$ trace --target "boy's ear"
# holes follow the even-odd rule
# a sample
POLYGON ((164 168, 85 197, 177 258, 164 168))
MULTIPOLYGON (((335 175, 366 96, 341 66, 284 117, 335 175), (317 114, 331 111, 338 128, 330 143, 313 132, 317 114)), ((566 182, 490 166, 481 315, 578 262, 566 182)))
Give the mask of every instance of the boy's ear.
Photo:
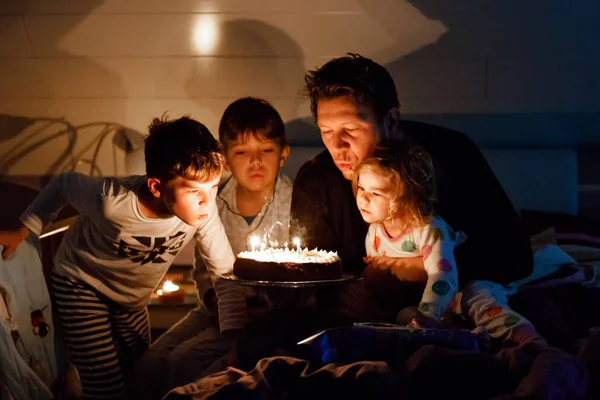
POLYGON ((282 150, 280 160, 280 167, 283 167, 289 156, 291 149, 290 151, 290 147, 286 145, 282 150))
POLYGON ((148 186, 149 189, 153 196, 157 198, 160 198, 163 189, 161 183, 160 179, 156 178, 151 178, 149 177, 147 182, 148 186))
POLYGON ((229 164, 225 158, 225 161, 223 167, 225 171, 230 172, 231 172, 231 168, 230 168, 229 164))

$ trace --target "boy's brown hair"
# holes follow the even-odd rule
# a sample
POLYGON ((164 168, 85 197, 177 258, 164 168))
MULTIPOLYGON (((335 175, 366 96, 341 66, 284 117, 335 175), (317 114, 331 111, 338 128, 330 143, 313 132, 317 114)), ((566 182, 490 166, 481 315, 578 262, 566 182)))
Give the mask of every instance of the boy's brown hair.
POLYGON ((353 179, 353 188, 356 195, 360 172, 365 171, 373 172, 390 183, 392 187, 391 193, 392 201, 390 209, 390 215, 400 215, 404 220, 408 228, 414 228, 423 226, 429 223, 434 213, 434 205, 437 194, 433 159, 422 147, 412 144, 408 140, 382 141, 372 155, 364 160, 360 165, 353 179))
POLYGON ((219 129, 219 140, 226 148, 230 142, 234 142, 247 135, 251 135, 258 139, 266 139, 273 140, 282 148, 287 146, 284 123, 280 115, 270 103, 263 99, 251 97, 245 97, 237 100, 230 104, 225 110, 220 122, 219 129))
POLYGON ((165 115, 161 118, 155 118, 149 126, 149 134, 145 140, 145 150, 146 172, 148 177, 152 177, 167 181, 179 176, 189 179, 205 182, 215 179, 221 175, 224 163, 223 148, 203 124, 186 116, 170 121, 165 115))

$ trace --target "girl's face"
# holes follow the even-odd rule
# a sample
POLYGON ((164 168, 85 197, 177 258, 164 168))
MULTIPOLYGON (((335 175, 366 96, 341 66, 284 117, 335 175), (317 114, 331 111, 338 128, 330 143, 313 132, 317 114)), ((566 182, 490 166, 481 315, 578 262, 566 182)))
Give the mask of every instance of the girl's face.
POLYGON ((382 222, 390 217, 390 208, 393 198, 393 187, 387 179, 383 179, 376 174, 370 171, 363 170, 359 172, 357 184, 357 205, 364 220, 369 224, 382 222))

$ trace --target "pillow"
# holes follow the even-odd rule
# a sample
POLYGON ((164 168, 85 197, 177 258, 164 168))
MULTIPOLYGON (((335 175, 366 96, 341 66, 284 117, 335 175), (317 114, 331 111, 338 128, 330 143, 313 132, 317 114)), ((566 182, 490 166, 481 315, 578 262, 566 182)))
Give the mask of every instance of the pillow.
POLYGON ((600 247, 595 247, 564 244, 566 245, 560 245, 559 247, 579 263, 596 263, 600 262, 600 247))
POLYGON ((557 241, 561 244, 578 245, 590 247, 595 247, 600 249, 600 237, 596 237, 588 235, 584 233, 562 233, 556 235, 557 241))
POLYGON ((549 234, 548 229, 554 229, 555 232, 556 244, 561 245, 581 245, 587 247, 591 247, 600 249, 600 220, 592 218, 559 213, 535 211, 523 211, 521 214, 522 225, 525 232, 539 240, 549 234))
POLYGON ((557 239, 556 232, 554 227, 551 227, 543 231, 530 237, 530 242, 533 248, 541 248, 545 247, 549 245, 557 245, 557 239))

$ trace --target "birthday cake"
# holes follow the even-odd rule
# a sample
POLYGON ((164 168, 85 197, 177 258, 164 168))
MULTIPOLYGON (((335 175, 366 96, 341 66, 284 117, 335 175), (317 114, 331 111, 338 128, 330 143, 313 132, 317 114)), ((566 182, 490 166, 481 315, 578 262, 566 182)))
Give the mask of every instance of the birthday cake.
POLYGON ((314 250, 302 249, 298 251, 278 248, 271 248, 258 251, 247 251, 239 253, 233 267, 234 274, 237 278, 249 280, 274 281, 304 281, 338 279, 342 277, 342 266, 341 261, 337 253, 314 249, 314 250))

